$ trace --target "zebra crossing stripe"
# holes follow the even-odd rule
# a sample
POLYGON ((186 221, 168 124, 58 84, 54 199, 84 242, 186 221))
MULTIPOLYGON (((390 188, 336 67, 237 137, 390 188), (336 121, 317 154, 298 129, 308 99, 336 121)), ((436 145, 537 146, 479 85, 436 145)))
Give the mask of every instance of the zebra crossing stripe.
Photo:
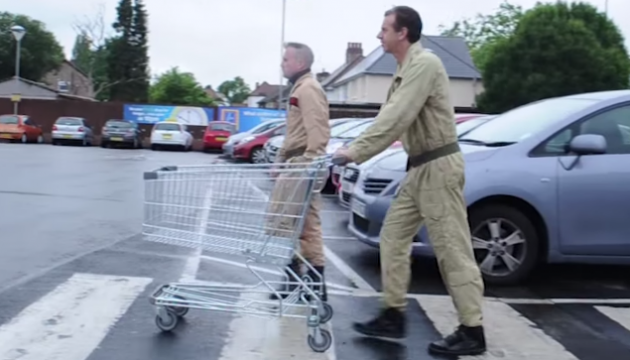
MULTIPOLYGON (((461 359, 489 359, 529 360, 533 359, 546 360, 580 360, 575 356, 565 349, 563 345, 537 328, 535 324, 515 310, 511 306, 500 301, 488 300, 484 303, 484 328, 489 352, 481 356, 473 357, 461 357, 461 359)), ((421 295, 416 295, 415 298, 435 327, 443 336, 452 332, 458 324, 457 315, 450 298, 445 296, 421 295)))
POLYGON ((53 290, 26 308, 9 322, 0 327, 0 359, 41 360, 85 360, 106 336, 111 328, 152 280, 148 278, 128 277, 77 273, 53 290))
POLYGON ((601 313, 615 322, 619 324, 629 331, 630 331, 630 309, 628 308, 613 307, 607 306, 595 306, 595 309, 601 313))

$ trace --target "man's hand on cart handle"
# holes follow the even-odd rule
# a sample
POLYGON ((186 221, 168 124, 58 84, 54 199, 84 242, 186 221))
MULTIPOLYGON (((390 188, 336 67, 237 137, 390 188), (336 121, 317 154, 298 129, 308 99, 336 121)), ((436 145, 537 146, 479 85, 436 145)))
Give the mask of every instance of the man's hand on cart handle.
POLYGON ((352 159, 348 150, 346 147, 343 147, 339 149, 333 154, 331 161, 333 165, 345 165, 354 161, 352 159))

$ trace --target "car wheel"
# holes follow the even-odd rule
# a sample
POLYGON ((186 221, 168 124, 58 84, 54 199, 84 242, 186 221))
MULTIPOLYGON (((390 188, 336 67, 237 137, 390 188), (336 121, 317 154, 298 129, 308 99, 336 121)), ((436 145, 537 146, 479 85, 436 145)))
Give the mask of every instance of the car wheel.
POLYGON ((532 271, 538 262, 540 245, 540 240, 535 227, 530 219, 516 208, 510 206, 498 205, 487 205, 470 211, 469 221, 472 237, 474 254, 485 281, 490 284, 501 285, 508 285, 515 284, 525 279, 532 271))
POLYGON ((21 139, 21 143, 23 143, 24 144, 28 142, 28 138, 27 138, 26 134, 22 134, 21 139))
POLYGON ((251 150, 250 158, 250 162, 256 164, 263 164, 267 162, 265 153, 262 147, 257 147, 251 150))
POLYGON ((37 143, 40 144, 41 144, 45 141, 44 140, 42 135, 38 135, 37 139, 37 143))
POLYGON ((158 150, 158 146, 154 144, 151 145, 151 150, 156 151, 158 150))

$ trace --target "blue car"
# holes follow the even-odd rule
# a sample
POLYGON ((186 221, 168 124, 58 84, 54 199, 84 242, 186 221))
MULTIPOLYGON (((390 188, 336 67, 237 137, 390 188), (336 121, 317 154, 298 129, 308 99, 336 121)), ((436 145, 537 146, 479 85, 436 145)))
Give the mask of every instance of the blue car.
MULTIPOLYGON (((630 259, 630 90, 622 90, 574 95, 543 100, 506 112, 464 134, 459 140, 466 163, 466 178, 465 193, 475 255, 486 282, 494 284, 514 284, 526 278, 541 263, 584 263, 629 265, 630 259)), ((390 155, 357 176, 352 196, 349 229, 360 241, 378 248, 380 228, 395 191, 405 174, 406 155, 403 151, 390 155)), ((434 256, 426 230, 422 228, 412 243, 414 255, 434 256)))

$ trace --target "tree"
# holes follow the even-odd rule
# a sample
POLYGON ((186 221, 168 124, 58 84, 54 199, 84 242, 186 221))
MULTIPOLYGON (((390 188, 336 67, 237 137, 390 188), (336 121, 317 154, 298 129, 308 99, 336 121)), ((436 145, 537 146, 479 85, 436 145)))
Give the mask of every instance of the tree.
POLYGON ((219 85, 218 90, 221 93, 226 96, 226 97, 231 104, 241 104, 245 102, 251 93, 251 89, 245 82, 243 78, 238 76, 231 80, 225 81, 219 85))
POLYGON ((482 72, 492 47, 498 40, 507 38, 513 34, 524 12, 522 7, 518 5, 514 5, 504 0, 500 5, 496 12, 488 15, 478 14, 472 19, 468 18, 455 22, 451 27, 447 28, 441 24, 440 31, 443 36, 459 36, 465 39, 476 67, 482 72))
POLYGON ((518 25, 514 34, 497 42, 489 53, 484 74, 484 83, 485 91, 478 99, 479 108, 487 112, 502 112, 527 103, 547 98, 585 92, 620 89, 627 89, 630 76, 630 64, 627 51, 623 43, 623 38, 615 24, 590 4, 580 3, 568 4, 560 2, 551 4, 539 4, 525 14, 518 25))
POLYGON ((181 72, 175 67, 157 77, 155 82, 150 89, 150 99, 151 103, 180 105, 215 106, 215 101, 208 96, 201 85, 196 80, 193 74, 188 72, 181 72))
POLYGON ((27 16, 9 13, 10 12, 0 12, 0 80, 6 79, 15 76, 15 70, 16 42, 10 30, 11 26, 18 25, 25 27, 26 33, 21 42, 20 76, 34 81, 40 81, 48 72, 58 69, 64 59, 63 49, 52 33, 48 31, 43 23, 27 16))

